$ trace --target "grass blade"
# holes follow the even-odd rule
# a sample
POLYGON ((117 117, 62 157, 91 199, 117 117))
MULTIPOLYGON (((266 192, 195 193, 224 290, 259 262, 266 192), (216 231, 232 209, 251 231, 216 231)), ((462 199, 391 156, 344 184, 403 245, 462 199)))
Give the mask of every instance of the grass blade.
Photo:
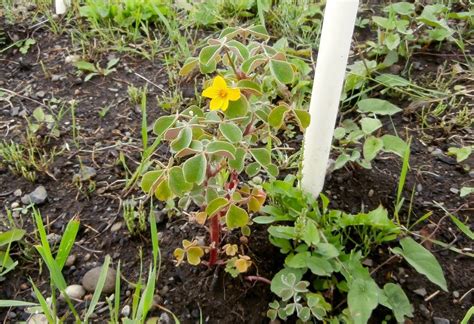
POLYGON ((70 220, 62 237, 58 251, 55 259, 58 266, 61 271, 64 266, 66 261, 73 246, 80 226, 80 222, 76 217, 70 220))
POLYGON ((37 299, 40 304, 41 308, 49 323, 54 323, 54 317, 49 306, 48 305, 44 297, 36 286, 32 280, 30 280, 30 282, 34 291, 35 295, 37 299))
POLYGON ((98 302, 104 286, 106 278, 107 273, 109 269, 110 261, 111 260, 109 255, 108 254, 105 258, 99 277, 96 288, 92 297, 91 302, 84 318, 84 322, 87 323, 89 318, 92 314, 98 302))

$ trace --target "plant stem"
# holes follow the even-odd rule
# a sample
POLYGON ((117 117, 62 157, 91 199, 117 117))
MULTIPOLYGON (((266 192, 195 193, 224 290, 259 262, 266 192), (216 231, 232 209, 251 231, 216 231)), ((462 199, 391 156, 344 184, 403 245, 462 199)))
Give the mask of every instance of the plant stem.
POLYGON ((211 246, 209 262, 209 267, 211 267, 215 265, 217 261, 218 253, 218 246, 220 242, 220 223, 221 211, 211 218, 210 231, 210 236, 211 246))

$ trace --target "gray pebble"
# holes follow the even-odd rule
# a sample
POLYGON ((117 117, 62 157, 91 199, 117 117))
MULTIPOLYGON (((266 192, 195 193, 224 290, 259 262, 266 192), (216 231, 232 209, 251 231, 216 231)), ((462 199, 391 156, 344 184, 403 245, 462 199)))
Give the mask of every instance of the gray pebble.
POLYGON ((44 186, 40 185, 35 190, 30 193, 25 195, 21 198, 21 202, 24 204, 30 204, 32 203, 36 205, 39 205, 45 202, 48 197, 47 191, 46 190, 44 186))
POLYGON ((73 299, 81 299, 86 293, 85 289, 80 285, 75 284, 67 287, 66 286, 65 292, 67 296, 73 299))
POLYGON ((115 223, 111 226, 110 231, 112 232, 116 232, 121 229, 122 225, 122 222, 118 222, 116 223, 115 223))
POLYGON ((457 291, 453 291, 453 297, 455 298, 459 298, 460 297, 460 293, 457 291))
MULTIPOLYGON (((82 280, 82 284, 85 289, 90 292, 94 292, 96 288, 99 278, 102 267, 99 266, 92 269, 87 272, 84 276, 82 280)), ((116 272, 113 268, 109 268, 106 277, 104 286, 102 292, 106 294, 112 293, 115 289, 115 282, 116 272)))
POLYGON ((19 197, 22 196, 22 190, 20 189, 16 189, 18 190, 15 190, 13 194, 14 194, 15 197, 19 197))
POLYGON ((49 234, 48 234, 46 238, 47 238, 48 242, 52 245, 54 245, 60 242, 62 237, 61 235, 55 233, 51 233, 49 234))
POLYGON ((424 317, 429 318, 430 316, 430 312, 424 304, 420 304, 419 308, 420 310, 420 311, 424 317))
POLYGON ((73 266, 74 263, 76 259, 76 255, 72 254, 70 255, 69 255, 65 263, 65 266, 69 267, 73 266))
POLYGON ((45 91, 39 91, 36 93, 36 97, 39 98, 44 98, 46 94, 45 91))
POLYGON ((46 316, 43 314, 34 314, 27 320, 26 324, 48 324, 48 320, 46 316))
POLYGON ((433 317, 433 323, 436 324, 450 324, 450 321, 448 319, 437 317, 433 317))
POLYGON ((425 288, 417 288, 419 289, 415 289, 414 292, 415 293, 418 295, 423 297, 426 296, 427 292, 425 288))
POLYGON ((125 305, 121 311, 121 315, 125 317, 128 317, 130 314, 130 307, 129 305, 125 305))
POLYGON ((169 315, 165 312, 164 312, 160 315, 159 319, 159 323, 162 324, 171 324, 172 322, 172 321, 169 315))

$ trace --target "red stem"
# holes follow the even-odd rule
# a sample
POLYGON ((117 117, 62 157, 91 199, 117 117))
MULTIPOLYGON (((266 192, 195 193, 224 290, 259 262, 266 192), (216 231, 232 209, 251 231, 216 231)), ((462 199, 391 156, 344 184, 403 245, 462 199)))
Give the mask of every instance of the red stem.
POLYGON ((210 253, 209 263, 209 267, 211 267, 215 265, 217 261, 218 257, 218 246, 220 242, 220 219, 221 213, 217 213, 216 215, 211 218, 210 231, 211 248, 210 253))
POLYGON ((246 276, 245 279, 249 281, 258 281, 271 285, 271 281, 269 279, 259 276, 246 276))

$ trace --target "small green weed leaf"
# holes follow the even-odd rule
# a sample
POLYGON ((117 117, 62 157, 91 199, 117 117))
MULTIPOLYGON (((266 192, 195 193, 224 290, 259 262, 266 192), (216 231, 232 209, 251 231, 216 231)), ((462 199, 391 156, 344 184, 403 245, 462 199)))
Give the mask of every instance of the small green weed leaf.
MULTIPOLYGON (((386 9, 391 9, 397 13, 401 15, 410 15, 414 13, 415 9, 415 7, 413 3, 403 2, 396 2, 398 3, 393 3, 386 9)), ((389 10, 385 10, 383 11, 387 11, 389 10)))
POLYGON ((255 149, 251 149, 250 152, 253 157, 260 165, 264 167, 268 166, 271 162, 271 156, 269 150, 265 148, 253 148, 255 149))
POLYGON ((242 148, 237 148, 235 154, 235 159, 232 159, 228 162, 230 167, 235 170, 239 172, 239 173, 243 171, 244 167, 244 163, 246 154, 245 150, 242 148))
POLYGON ((187 259, 188 263, 192 265, 196 265, 200 264, 201 260, 201 258, 204 254, 204 252, 202 248, 200 247, 194 246, 187 249, 187 259))
POLYGON ((229 229, 232 229, 242 227, 248 224, 249 218, 249 216, 247 212, 243 209, 237 206, 232 204, 229 208, 226 214, 226 224, 229 229))
POLYGON ((302 232, 302 238, 305 243, 309 246, 318 244, 320 241, 320 237, 319 232, 316 226, 315 222, 310 219, 308 219, 308 221, 302 232))
POLYGON ((246 60, 242 63, 241 68, 244 73, 248 74, 252 72, 259 66, 267 62, 267 58, 266 58, 262 55, 255 55, 246 60))
POLYGON ((350 157, 348 154, 344 153, 341 153, 337 158, 335 162, 334 169, 336 170, 341 168, 347 163, 350 161, 350 157))
POLYGON ((199 68, 201 73, 204 74, 208 74, 213 73, 216 69, 217 65, 217 61, 216 59, 212 59, 207 65, 201 64, 199 64, 199 68))
POLYGON ((405 316, 409 317, 413 317, 413 307, 410 303, 408 298, 400 285, 391 283, 386 283, 383 289, 384 296, 382 298, 381 304, 391 309, 393 312, 398 323, 405 323, 405 316))
POLYGON ((306 268, 307 266, 307 259, 309 259, 311 255, 311 252, 307 251, 303 252, 302 252, 295 254, 289 254, 285 259, 285 265, 292 268, 306 268))
POLYGON ((419 273, 423 274, 431 281, 441 287, 444 291, 448 291, 446 281, 444 277, 442 269, 438 262, 431 252, 415 241, 411 238, 407 237, 400 241, 401 248, 394 248, 393 252, 404 257, 406 261, 416 269, 419 273))
POLYGON ((74 217, 68 223, 61 240, 55 260, 60 270, 64 267, 71 250, 74 245, 77 234, 80 226, 80 222, 78 218, 74 217))
POLYGON ((288 112, 290 108, 286 106, 278 106, 272 110, 268 116, 268 123, 273 127, 279 129, 283 124, 286 113, 288 112))
POLYGON ((397 48, 400 43, 400 37, 398 33, 388 33, 385 38, 384 40, 384 44, 386 45, 389 50, 393 50, 397 49, 397 48))
POLYGON ((408 145, 404 140, 399 137, 391 135, 384 135, 382 138, 384 147, 384 151, 389 152, 395 153, 396 154, 403 158, 407 149, 409 149, 408 145))
POLYGON ((296 118, 300 127, 302 130, 307 128, 309 126, 311 119, 309 112, 299 109, 295 109, 294 112, 296 118))
POLYGON ((462 187, 460 190, 460 197, 464 197, 469 195, 473 193, 474 193, 474 187, 462 187))
POLYGON ((254 81, 250 80, 241 80, 237 83, 237 87, 241 89, 241 90, 245 90, 249 92, 258 96, 261 96, 262 94, 262 90, 260 85, 254 81))
POLYGON ((216 198, 210 202, 206 208, 206 214, 207 212, 209 218, 212 217, 224 208, 228 204, 228 200, 222 197, 218 197, 216 198))
POLYGON ((343 127, 337 127, 334 131, 334 138, 337 140, 343 139, 346 134, 346 129, 343 127))
POLYGON ((366 324, 370 317, 373 310, 378 305, 379 295, 379 289, 376 283, 371 279, 363 279, 357 278, 351 283, 347 299, 350 313, 353 320, 355 324, 366 324))
POLYGON ((244 60, 249 58, 249 52, 246 46, 240 42, 235 40, 231 40, 227 42, 226 45, 240 60, 244 60))
POLYGON ((109 70, 115 66, 116 65, 117 65, 120 60, 120 58, 115 58, 108 61, 106 69, 109 70))
POLYGON ((294 227, 288 226, 270 226, 268 229, 269 234, 275 237, 275 238, 290 239, 294 239, 296 238, 295 229, 294 227))
POLYGON ((330 262, 326 259, 322 257, 315 256, 311 256, 306 260, 307 262, 307 267, 310 269, 312 273, 317 275, 320 276, 330 276, 333 271, 333 268, 330 262))
POLYGON ((247 113, 249 108, 249 104, 245 96, 242 95, 238 100, 234 101, 229 101, 229 105, 227 110, 224 113, 227 118, 231 119, 235 118, 244 117, 247 113))
POLYGON ((329 243, 318 243, 315 252, 327 258, 334 258, 338 256, 339 255, 339 251, 333 244, 329 243))
POLYGON ((207 145, 206 151, 210 154, 214 154, 224 156, 228 158, 229 159, 235 159, 236 148, 231 144, 231 143, 223 141, 213 141, 207 145))
POLYGON ((142 178, 141 185, 142 190, 146 193, 149 193, 154 183, 160 178, 163 173, 163 170, 153 170, 155 171, 150 171, 144 174, 142 178))
POLYGON ((167 179, 162 179, 157 186, 155 190, 155 197, 160 200, 163 201, 165 201, 173 197, 173 194, 169 186, 167 179))
POLYGON ((252 35, 260 38, 266 40, 270 38, 266 29, 263 25, 254 25, 256 26, 252 26, 247 29, 252 35))
POLYGON ((40 106, 33 111, 33 117, 39 122, 43 122, 45 119, 45 114, 42 108, 40 106))
POLYGON ((291 274, 293 274, 295 281, 299 281, 301 280, 303 275, 306 271, 303 269, 283 268, 285 269, 280 270, 273 278, 271 284, 271 291, 276 294, 276 295, 281 297, 281 293, 287 288, 287 286, 284 282, 283 278, 287 277, 291 274))
POLYGON ((393 104, 385 100, 373 98, 368 98, 370 99, 365 99, 361 100, 357 103, 358 107, 358 111, 362 113, 373 113, 377 115, 393 115, 401 111, 401 109, 393 104))
POLYGON ((472 147, 470 146, 465 146, 460 148, 454 147, 450 147, 448 150, 448 155, 455 155, 456 157, 457 162, 459 163, 467 159, 471 155, 472 151, 472 147))
MULTIPOLYGON (((472 240, 474 240, 474 234, 467 225, 462 222, 455 216, 451 214, 449 214, 449 215, 451 219, 460 230, 468 237, 472 240)), ((1 243, 0 245, 1 247, 1 243)))
POLYGON ((368 161, 369 161, 373 160, 376 156, 383 148, 383 140, 379 138, 373 136, 369 136, 365 141, 363 146, 363 150, 364 158, 368 161))
POLYGON ((191 183, 195 183, 199 185, 204 181, 206 173, 206 168, 207 162, 204 154, 199 154, 185 161, 183 165, 183 170, 184 176, 187 182, 191 183))
POLYGON ((279 169, 277 165, 273 164, 268 164, 270 165, 266 166, 266 170, 269 175, 276 178, 277 177, 279 173, 279 169))
POLYGON ((11 257, 10 256, 10 255, 3 251, 0 251, 0 270, 2 270, 2 272, 0 272, 0 278, 3 278, 3 270, 6 269, 11 268, 13 269, 15 267, 15 263, 11 257))
POLYGON ((207 46, 202 49, 199 55, 199 61, 201 65, 207 66, 211 61, 215 59, 221 49, 221 45, 209 45, 211 46, 207 46))
POLYGON ((190 74, 198 65, 199 61, 198 58, 192 57, 187 59, 186 60, 184 64, 180 70, 179 73, 180 76, 186 76, 190 74))
POLYGON ((251 162, 253 163, 249 163, 245 168, 245 171, 249 177, 253 177, 254 176, 260 171, 261 167, 259 163, 257 162, 251 162))
POLYGON ((192 140, 192 129, 189 127, 185 127, 180 130, 180 131, 176 139, 175 139, 171 142, 170 146, 173 152, 178 152, 188 147, 189 147, 190 144, 192 140))
POLYGON ((242 132, 240 128, 234 124, 232 123, 222 123, 219 125, 219 129, 222 134, 229 142, 233 143, 237 143, 241 141, 242 139, 242 132))
POLYGON ((74 63, 74 66, 80 70, 90 72, 97 72, 97 69, 94 64, 91 63, 86 61, 78 61, 74 63))
POLYGON ((271 59, 269 64, 272 75, 281 83, 285 84, 289 84, 293 82, 294 78, 294 73, 291 64, 285 61, 275 59, 271 59))
POLYGON ((14 228, 12 229, 2 233, 0 233, 0 247, 7 245, 13 242, 21 240, 26 232, 27 231, 18 228, 14 228))
POLYGON ((371 118, 365 117, 366 118, 362 118, 360 122, 361 123, 361 127, 364 133, 368 135, 372 133, 376 130, 383 126, 380 120, 375 118, 371 118))
POLYGON ((176 120, 176 116, 163 116, 159 118, 158 118, 154 124, 153 131, 158 137, 161 137, 169 128, 173 126, 176 120))
POLYGON ((382 84, 387 87, 391 88, 396 87, 406 87, 411 85, 411 82, 397 75, 391 74, 381 74, 375 78, 376 81, 382 84))
POLYGON ((174 194, 178 195, 176 196, 181 196, 188 192, 192 189, 192 183, 187 182, 184 176, 182 167, 178 166, 173 166, 169 171, 168 183, 170 188, 174 194))

